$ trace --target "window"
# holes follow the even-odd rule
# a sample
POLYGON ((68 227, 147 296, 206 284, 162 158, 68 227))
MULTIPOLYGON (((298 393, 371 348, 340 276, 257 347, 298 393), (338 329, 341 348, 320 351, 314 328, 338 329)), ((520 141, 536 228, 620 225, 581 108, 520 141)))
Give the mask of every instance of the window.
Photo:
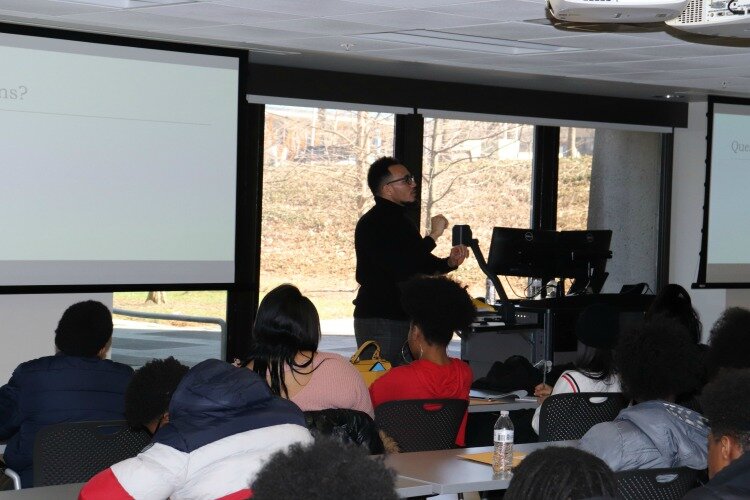
POLYGON ((225 291, 145 291, 141 292, 117 292, 113 294, 113 313, 114 329, 111 359, 137 368, 154 358, 164 358, 173 356, 185 365, 192 366, 208 358, 223 359, 226 336, 226 315, 227 303, 225 291), (200 317, 207 321, 189 321, 186 317, 200 317), (160 316, 154 319, 142 316, 160 316))
MULTIPOLYGON (((314 302, 320 315, 324 334, 339 333, 353 334, 353 300, 356 295, 354 233, 356 222, 374 203, 366 181, 369 166, 378 156, 393 155, 394 115, 389 113, 267 105, 266 114, 260 285, 261 296, 282 283, 292 283, 314 302)), ((336 351, 335 347, 325 346, 323 350, 336 351)), ((354 346, 354 339, 350 337, 347 342, 354 346)))
MULTIPOLYGON (((530 219, 531 169, 533 126, 520 124, 433 118, 426 118, 424 126, 424 152, 422 188, 422 229, 424 234, 428 234, 432 215, 443 214, 448 218, 450 225, 469 224, 486 258, 489 250, 492 228, 496 226, 517 227, 529 227, 530 219)), ((469 287, 471 296, 485 296, 486 278, 472 256, 451 276, 469 287)), ((511 289, 503 282, 509 297, 514 297, 514 291, 521 296, 527 284, 524 278, 510 278, 511 289)), ((434 255, 448 256, 451 245, 451 233, 447 231, 439 240, 434 255)))

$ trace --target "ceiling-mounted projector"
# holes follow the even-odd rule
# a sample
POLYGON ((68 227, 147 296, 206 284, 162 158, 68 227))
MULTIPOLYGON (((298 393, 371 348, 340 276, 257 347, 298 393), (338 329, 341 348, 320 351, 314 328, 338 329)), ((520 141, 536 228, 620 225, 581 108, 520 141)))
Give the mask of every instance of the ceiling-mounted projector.
POLYGON ((697 34, 724 37, 750 37, 750 0, 737 0, 733 1, 721 0, 691 0, 680 16, 667 22, 668 26, 684 31, 697 34))
POLYGON ((640 23, 663 22, 679 16, 690 0, 548 0, 547 6, 552 16, 562 21, 574 22, 609 23, 640 23))

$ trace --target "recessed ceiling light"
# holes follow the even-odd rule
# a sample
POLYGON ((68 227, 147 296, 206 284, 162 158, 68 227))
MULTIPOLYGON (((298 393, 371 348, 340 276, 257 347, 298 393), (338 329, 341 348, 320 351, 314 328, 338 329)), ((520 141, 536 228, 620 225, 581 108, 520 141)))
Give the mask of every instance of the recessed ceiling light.
POLYGON ((669 94, 657 95, 653 96, 656 98, 670 100, 676 100, 683 99, 686 97, 684 94, 676 93, 667 93, 669 94))

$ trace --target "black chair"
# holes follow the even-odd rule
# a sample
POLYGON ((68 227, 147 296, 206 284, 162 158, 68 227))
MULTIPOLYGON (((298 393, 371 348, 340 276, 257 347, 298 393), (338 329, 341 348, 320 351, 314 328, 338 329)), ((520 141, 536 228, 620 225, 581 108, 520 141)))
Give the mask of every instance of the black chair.
POLYGON ((539 426, 539 441, 555 441, 580 439, 594 424, 613 420, 628 403, 622 393, 596 393, 582 392, 578 393, 555 394, 546 398, 541 406, 539 426))
POLYGON ((677 468, 645 469, 615 472, 615 475, 619 496, 624 500, 679 500, 691 489, 697 485, 696 481, 700 471, 684 467, 677 468))
POLYGON ((382 454, 384 450, 377 428, 372 418, 365 412, 349 409, 326 409, 315 411, 304 411, 307 428, 315 435, 322 435, 329 436, 343 443, 353 443, 367 449, 370 454, 382 454))
POLYGON ((420 399, 418 400, 397 400, 384 403, 375 408, 375 422, 379 429, 383 431, 396 442, 401 452, 427 451, 454 448, 457 435, 468 406, 468 401, 461 399, 420 399))
POLYGON ((116 463, 135 456, 150 442, 151 438, 146 431, 132 431, 124 421, 100 421, 96 422, 80 422, 56 424, 42 428, 37 434, 34 444, 33 455, 34 487, 83 482, 87 481, 96 474, 116 463))

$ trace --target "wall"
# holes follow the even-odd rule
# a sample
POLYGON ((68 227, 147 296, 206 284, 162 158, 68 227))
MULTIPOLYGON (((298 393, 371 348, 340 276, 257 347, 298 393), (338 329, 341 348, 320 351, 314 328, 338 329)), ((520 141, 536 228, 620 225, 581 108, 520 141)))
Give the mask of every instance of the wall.
POLYGON ((694 306, 699 313, 704 326, 703 339, 706 340, 711 326, 719 315, 729 303, 736 305, 742 298, 744 291, 708 290, 691 290, 690 286, 697 280, 703 213, 707 122, 706 116, 707 103, 690 103, 688 118, 688 129, 675 129, 673 169, 670 252, 670 265, 669 276, 670 282, 680 284, 690 292, 694 306))
POLYGON ((73 303, 91 299, 99 301, 112 308, 112 293, 102 294, 9 295, 0 297, 0 385, 5 384, 19 363, 39 357, 54 354, 54 331, 64 310, 73 303))
POLYGON ((602 292, 618 293, 622 285, 645 282, 655 290, 656 274, 657 238, 660 188, 661 137, 658 133, 622 131, 596 128, 592 168, 588 223, 589 229, 611 229, 613 233, 610 247, 614 256, 607 264, 608 277, 602 292))

